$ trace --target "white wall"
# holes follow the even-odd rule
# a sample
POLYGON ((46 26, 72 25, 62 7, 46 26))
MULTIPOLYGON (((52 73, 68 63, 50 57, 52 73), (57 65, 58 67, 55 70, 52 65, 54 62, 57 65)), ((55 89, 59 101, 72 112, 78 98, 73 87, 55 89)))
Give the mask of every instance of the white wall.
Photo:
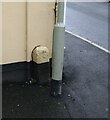
POLYGON ((26 3, 19 3, 21 2, 16 3, 12 2, 13 3, 9 2, 9 3, 4 2, 6 3, 2 3, 2 33, 2 63, 9 63, 21 61, 25 61, 26 59, 26 50, 25 52, 26 48, 26 3))
MULTIPOLYGON (((51 3, 42 3, 38 2, 34 3, 18 2, 8 2, 10 3, 4 2, 6 3, 2 3, 2 18, 3 22, 2 23, 2 37, 3 35, 2 42, 2 64, 4 64, 16 62, 26 61, 26 60, 30 61, 31 59, 31 52, 32 50, 35 46, 40 44, 41 45, 48 47, 50 52, 50 56, 51 58, 52 46, 53 35, 54 19, 54 13, 53 6, 54 8, 54 3, 50 2, 51 3)), ((0 33, 1 35, 1 30, 0 33)), ((1 9, 1 5, 0 7, 1 9)))
POLYGON ((41 2, 43 3, 38 2, 34 3, 35 2, 31 3, 28 3, 28 10, 27 15, 28 13, 27 19, 28 17, 27 21, 28 20, 27 22, 28 26, 27 25, 28 34, 27 39, 29 44, 28 45, 28 53, 29 53, 27 57, 29 61, 31 58, 31 54, 30 54, 33 48, 37 45, 41 45, 45 46, 49 49, 50 55, 51 58, 52 46, 53 35, 54 19, 54 10, 53 12, 54 3, 50 2, 50 3, 45 2, 47 3, 41 2))

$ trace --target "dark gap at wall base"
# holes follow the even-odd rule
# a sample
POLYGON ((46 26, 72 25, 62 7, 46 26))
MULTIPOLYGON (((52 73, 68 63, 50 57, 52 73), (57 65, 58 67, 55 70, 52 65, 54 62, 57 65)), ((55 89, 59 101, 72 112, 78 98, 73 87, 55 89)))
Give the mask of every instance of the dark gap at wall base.
POLYGON ((50 73, 51 69, 50 71, 51 67, 50 68, 51 64, 50 66, 51 63, 50 62, 39 64, 36 63, 32 61, 28 62, 24 61, 25 62, 12 63, 10 64, 0 65, 1 68, 2 66, 2 84, 8 84, 12 83, 17 84, 23 84, 27 82, 28 83, 33 82, 33 81, 37 83, 37 84, 41 84, 42 85, 46 84, 50 82, 50 77, 51 71, 50 73))
POLYGON ((31 68, 30 66, 30 70, 31 76, 30 74, 32 81, 36 81, 37 84, 42 85, 48 84, 50 81, 50 62, 42 63, 43 64, 38 64, 32 61, 30 63, 31 68))

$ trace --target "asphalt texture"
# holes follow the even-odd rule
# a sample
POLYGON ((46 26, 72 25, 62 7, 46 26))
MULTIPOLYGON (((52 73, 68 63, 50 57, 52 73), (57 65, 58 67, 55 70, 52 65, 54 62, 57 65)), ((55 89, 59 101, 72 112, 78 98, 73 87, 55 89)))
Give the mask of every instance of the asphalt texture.
POLYGON ((77 34, 103 47, 106 49, 108 49, 108 17, 110 17, 109 13, 108 12, 108 6, 110 5, 109 3, 99 2, 67 2, 66 17, 66 30, 70 31, 75 34, 77 34))
POLYGON ((57 98, 51 96, 50 93, 50 86, 46 86, 30 85, 26 84, 18 85, 11 84, 7 85, 4 85, 2 89, 2 114, 3 118, 107 118, 108 116, 108 54, 93 46, 67 33, 65 35, 65 42, 66 50, 65 48, 64 67, 64 74, 62 88, 62 93, 61 97, 57 98))

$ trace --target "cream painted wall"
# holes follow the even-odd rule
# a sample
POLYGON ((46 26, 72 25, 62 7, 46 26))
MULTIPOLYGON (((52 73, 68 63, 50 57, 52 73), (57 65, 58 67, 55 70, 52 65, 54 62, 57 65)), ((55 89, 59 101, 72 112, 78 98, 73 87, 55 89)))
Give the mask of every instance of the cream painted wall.
POLYGON ((2 3, 2 63, 11 63, 15 62, 24 61, 26 60, 26 3, 21 2, 23 3, 18 2, 18 3, 11 2, 7 3, 6 2, 2 3))
POLYGON ((24 61, 28 60, 29 62, 31 59, 31 52, 32 50, 35 46, 40 44, 41 45, 48 47, 50 52, 50 56, 51 58, 52 44, 53 35, 54 17, 54 13, 53 6, 54 8, 54 3, 42 3, 38 2, 34 3, 28 3, 24 2, 20 3, 21 2, 17 3, 10 2, 8 3, 4 2, 6 3, 2 3, 2 22, 3 20, 2 27, 3 25, 2 32, 3 37, 2 42, 2 53, 3 55, 2 60, 2 64, 24 61))
POLYGON ((55 20, 54 16, 54 12, 53 7, 54 9, 54 3, 52 2, 49 3, 45 2, 47 3, 41 2, 43 3, 37 2, 35 3, 28 3, 27 7, 28 9, 27 15, 28 19, 27 18, 28 22, 27 20, 28 25, 27 29, 28 34, 27 38, 29 43, 28 46, 28 53, 29 53, 27 57, 29 61, 31 58, 31 54, 30 54, 33 48, 37 45, 41 45, 45 46, 49 49, 50 55, 51 58, 52 44, 53 34, 54 20, 55 20))

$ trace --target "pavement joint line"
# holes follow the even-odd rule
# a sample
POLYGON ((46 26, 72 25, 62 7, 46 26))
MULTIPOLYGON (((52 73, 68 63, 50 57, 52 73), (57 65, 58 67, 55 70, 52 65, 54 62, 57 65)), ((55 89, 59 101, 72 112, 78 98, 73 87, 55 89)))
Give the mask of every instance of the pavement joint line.
POLYGON ((93 42, 92 41, 82 37, 82 36, 72 33, 71 31, 65 30, 65 32, 66 32, 78 38, 79 38, 84 41, 102 50, 105 52, 110 54, 110 51, 103 47, 93 42))

